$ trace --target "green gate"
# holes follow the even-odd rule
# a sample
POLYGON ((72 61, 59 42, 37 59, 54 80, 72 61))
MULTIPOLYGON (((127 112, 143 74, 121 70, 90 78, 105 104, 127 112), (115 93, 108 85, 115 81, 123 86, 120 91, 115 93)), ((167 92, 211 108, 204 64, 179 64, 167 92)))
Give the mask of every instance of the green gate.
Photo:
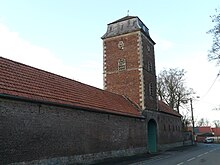
POLYGON ((157 126, 155 120, 151 119, 148 123, 148 151, 151 153, 157 152, 157 126))

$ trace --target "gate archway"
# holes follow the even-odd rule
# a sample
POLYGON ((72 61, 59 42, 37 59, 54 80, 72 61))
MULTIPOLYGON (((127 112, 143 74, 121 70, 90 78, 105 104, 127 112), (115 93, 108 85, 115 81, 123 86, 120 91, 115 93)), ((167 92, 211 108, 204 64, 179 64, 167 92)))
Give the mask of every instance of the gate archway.
POLYGON ((155 121, 156 120, 150 119, 148 123, 148 151, 151 153, 157 152, 157 125, 155 121))

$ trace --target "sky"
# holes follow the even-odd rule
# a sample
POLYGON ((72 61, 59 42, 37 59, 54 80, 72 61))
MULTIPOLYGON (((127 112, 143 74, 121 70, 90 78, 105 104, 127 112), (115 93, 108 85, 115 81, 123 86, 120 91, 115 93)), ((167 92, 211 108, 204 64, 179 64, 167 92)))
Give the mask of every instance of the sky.
MULTIPOLYGON (((197 0, 156 0, 152 1, 148 0, 113 0, 109 1, 97 0, 19 0, 0 0, 0 56, 51 72, 66 77, 103 89, 103 53, 101 36, 106 32, 108 24, 127 15, 138 16, 145 24, 149 28, 150 36, 156 43, 155 47, 156 67, 157 74, 164 69, 173 68, 185 69, 186 73, 186 84, 188 88, 193 88, 196 93, 193 100, 193 105, 195 120, 205 118, 211 122, 214 120, 220 120, 220 110, 212 110, 220 107, 220 77, 216 78, 220 68, 213 62, 209 62, 207 57, 208 51, 211 47, 212 43, 212 35, 205 33, 215 25, 211 21, 210 15, 215 14, 215 9, 220 7, 220 0, 214 0, 205 1, 197 0)), ((188 113, 190 116, 190 111, 186 109, 183 113, 188 113)))

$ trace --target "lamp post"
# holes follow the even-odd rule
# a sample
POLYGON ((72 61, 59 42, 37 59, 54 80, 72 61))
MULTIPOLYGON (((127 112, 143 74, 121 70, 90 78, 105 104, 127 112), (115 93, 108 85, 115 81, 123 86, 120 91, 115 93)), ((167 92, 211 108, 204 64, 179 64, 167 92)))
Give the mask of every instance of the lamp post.
MULTIPOLYGON (((195 144, 195 129, 194 116, 193 111, 192 98, 190 98, 190 103, 191 111, 192 125, 192 137, 193 135, 192 143, 195 144)), ((196 98, 201 98, 198 96, 196 96, 196 98)))

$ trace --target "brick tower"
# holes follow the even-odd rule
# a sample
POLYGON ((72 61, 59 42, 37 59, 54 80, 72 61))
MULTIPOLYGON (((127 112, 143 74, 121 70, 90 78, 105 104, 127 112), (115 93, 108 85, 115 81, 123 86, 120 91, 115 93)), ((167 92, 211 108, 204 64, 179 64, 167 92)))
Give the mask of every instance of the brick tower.
POLYGON ((103 41, 103 50, 104 88, 105 90, 119 94, 125 96, 135 103, 143 110, 145 109, 150 110, 157 110, 156 85, 155 58, 154 52, 154 48, 155 42, 151 39, 149 34, 149 30, 139 18, 135 16, 126 16, 114 22, 108 24, 107 31, 102 37, 103 41))

